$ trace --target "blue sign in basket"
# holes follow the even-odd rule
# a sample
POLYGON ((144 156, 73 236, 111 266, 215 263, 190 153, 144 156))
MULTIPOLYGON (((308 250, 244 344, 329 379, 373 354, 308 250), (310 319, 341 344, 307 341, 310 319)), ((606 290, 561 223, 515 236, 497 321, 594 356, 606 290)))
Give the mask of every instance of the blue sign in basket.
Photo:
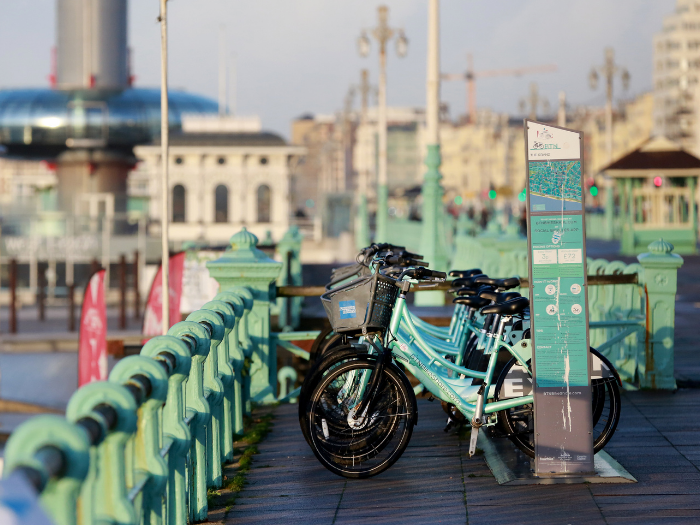
POLYGON ((340 319, 356 318, 356 309, 354 300, 350 300, 346 301, 339 301, 340 319))

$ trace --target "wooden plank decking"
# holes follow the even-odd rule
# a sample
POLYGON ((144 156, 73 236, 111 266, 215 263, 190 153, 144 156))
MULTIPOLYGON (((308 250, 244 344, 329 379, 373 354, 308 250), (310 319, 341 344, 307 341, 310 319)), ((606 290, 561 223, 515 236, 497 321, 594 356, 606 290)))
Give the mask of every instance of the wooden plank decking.
POLYGON ((692 389, 675 393, 637 392, 624 394, 622 419, 618 432, 606 450, 639 480, 638 484, 615 485, 556 485, 498 486, 482 457, 468 458, 466 441, 461 442, 454 433, 443 434, 444 416, 439 404, 419 399, 419 422, 407 451, 393 467, 382 475, 366 480, 347 480, 331 474, 318 463, 299 432, 295 404, 277 407, 273 430, 261 444, 248 477, 248 484, 231 509, 211 510, 210 521, 229 525, 270 523, 339 525, 344 524, 535 524, 539 525, 594 524, 650 524, 700 523, 700 390, 692 389))

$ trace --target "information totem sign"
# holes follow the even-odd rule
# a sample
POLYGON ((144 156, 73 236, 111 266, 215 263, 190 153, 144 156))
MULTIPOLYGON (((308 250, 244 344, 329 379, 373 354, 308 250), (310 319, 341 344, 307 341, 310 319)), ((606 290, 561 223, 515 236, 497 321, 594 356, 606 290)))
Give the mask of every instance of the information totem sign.
POLYGON ((531 332, 533 348, 535 471, 540 476, 580 475, 594 473, 588 317, 584 192, 583 188, 582 133, 533 121, 525 120, 525 137, 527 160, 527 199, 531 332))

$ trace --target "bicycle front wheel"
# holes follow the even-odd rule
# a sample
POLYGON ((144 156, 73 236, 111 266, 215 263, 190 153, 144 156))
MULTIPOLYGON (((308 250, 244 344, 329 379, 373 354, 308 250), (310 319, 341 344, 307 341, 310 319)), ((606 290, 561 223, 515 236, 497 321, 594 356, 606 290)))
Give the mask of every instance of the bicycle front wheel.
POLYGON ((351 478, 366 478, 383 472, 399 459, 409 442, 417 416, 415 396, 406 376, 393 364, 387 364, 375 392, 369 392, 369 386, 376 367, 376 359, 366 357, 358 360, 343 363, 325 376, 315 389, 309 402, 307 420, 312 449, 318 460, 330 471, 341 476, 351 478), (357 415, 355 410, 366 396, 371 396, 371 400, 363 414, 357 415))

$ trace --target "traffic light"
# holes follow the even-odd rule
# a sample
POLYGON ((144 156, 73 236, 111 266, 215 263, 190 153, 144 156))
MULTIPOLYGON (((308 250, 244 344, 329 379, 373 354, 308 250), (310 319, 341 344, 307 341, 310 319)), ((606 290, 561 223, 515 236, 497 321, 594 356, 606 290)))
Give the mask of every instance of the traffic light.
POLYGON ((589 188, 589 190, 591 195, 594 197, 598 195, 598 190, 597 186, 593 185, 589 188))
POLYGON ((661 187, 663 183, 663 179, 659 176, 655 176, 657 177, 654 177, 653 182, 656 187, 661 187))
POLYGON ((489 191, 488 195, 491 200, 496 199, 497 195, 497 194, 496 190, 493 190, 493 189, 489 191))

